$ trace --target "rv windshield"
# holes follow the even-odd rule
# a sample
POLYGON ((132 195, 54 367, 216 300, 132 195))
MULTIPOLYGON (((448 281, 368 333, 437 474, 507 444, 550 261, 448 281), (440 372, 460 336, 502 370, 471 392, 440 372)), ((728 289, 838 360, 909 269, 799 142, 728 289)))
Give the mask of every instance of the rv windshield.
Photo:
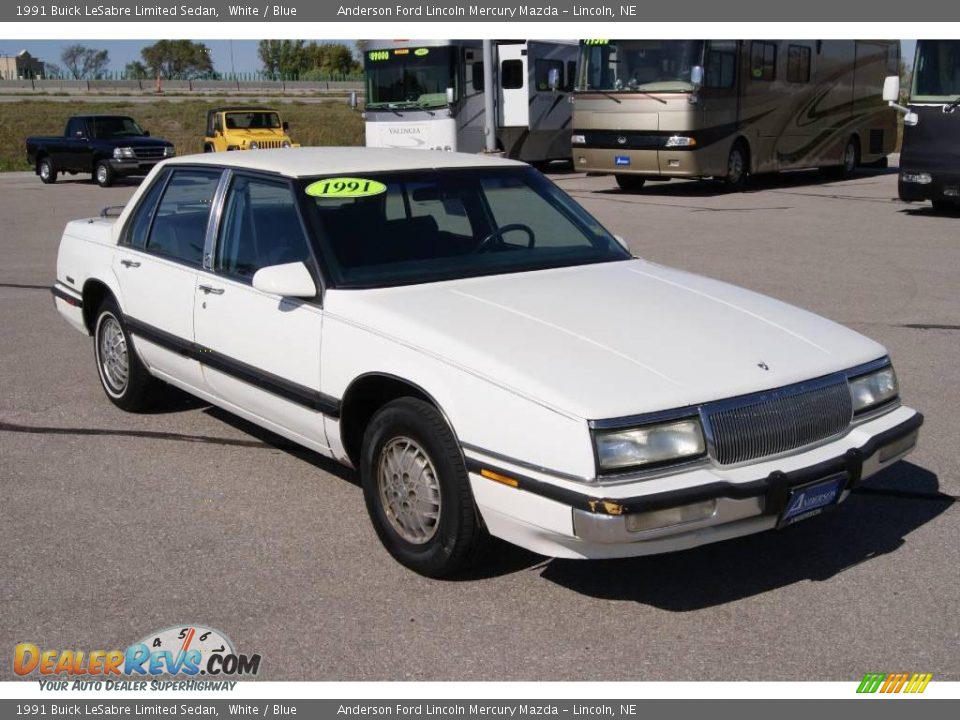
POLYGON ((362 288, 415 284, 477 276, 522 272, 630 259, 630 255, 594 218, 536 170, 522 166, 366 173, 358 177, 317 177, 300 181, 304 208, 327 265, 339 287, 362 288))
POLYGON ((919 40, 917 48, 911 100, 917 102, 951 102, 960 98, 960 40, 919 40))
POLYGON ((395 109, 434 108, 447 106, 446 91, 448 87, 456 89, 455 53, 452 47, 410 47, 365 51, 365 67, 367 94, 366 107, 370 109, 384 108, 395 109))
POLYGON ((581 42, 580 57, 580 81, 576 89, 586 91, 595 90, 612 92, 691 92, 694 88, 691 79, 691 68, 702 63, 704 40, 667 41, 659 40, 587 40, 581 42))

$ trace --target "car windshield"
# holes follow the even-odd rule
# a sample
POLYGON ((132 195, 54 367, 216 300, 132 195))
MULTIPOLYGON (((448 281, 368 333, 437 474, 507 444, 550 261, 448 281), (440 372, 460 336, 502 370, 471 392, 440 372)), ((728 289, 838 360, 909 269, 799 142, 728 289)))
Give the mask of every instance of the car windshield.
POLYGON ((301 182, 300 188, 307 215, 337 285, 344 287, 380 287, 625 260, 631 256, 594 218, 536 170, 520 168, 454 169, 384 173, 365 173, 358 177, 313 178, 301 182))
POLYGON ((949 102, 960 98, 960 40, 922 40, 918 42, 911 99, 918 102, 949 102))
POLYGON ((612 92, 688 92, 694 89, 691 80, 692 67, 702 64, 704 42, 697 40, 583 40, 580 49, 580 80, 576 89, 584 91, 596 90, 612 92))
POLYGON ((365 55, 365 70, 367 90, 366 107, 372 109, 387 107, 394 109, 433 108, 445 106, 447 102, 446 91, 448 87, 456 89, 455 56, 454 49, 450 47, 410 47, 367 51, 365 55))
POLYGON ((105 116, 91 118, 88 122, 94 137, 99 138, 141 136, 145 133, 132 118, 120 116, 105 116))
POLYGON ((240 112, 230 112, 226 113, 226 125, 227 129, 247 130, 266 129, 280 129, 281 123, 278 113, 274 112, 242 111, 240 112))

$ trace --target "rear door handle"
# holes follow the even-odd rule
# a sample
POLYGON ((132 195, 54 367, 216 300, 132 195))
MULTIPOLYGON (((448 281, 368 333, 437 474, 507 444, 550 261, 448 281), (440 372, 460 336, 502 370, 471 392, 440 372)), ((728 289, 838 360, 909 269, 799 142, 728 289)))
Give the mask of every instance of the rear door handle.
POLYGON ((198 288, 206 294, 222 295, 225 291, 224 288, 219 288, 208 285, 201 284, 198 288))
POLYGON ((137 261, 128 260, 123 258, 120 263, 125 267, 132 268, 136 268, 140 267, 141 263, 137 261))

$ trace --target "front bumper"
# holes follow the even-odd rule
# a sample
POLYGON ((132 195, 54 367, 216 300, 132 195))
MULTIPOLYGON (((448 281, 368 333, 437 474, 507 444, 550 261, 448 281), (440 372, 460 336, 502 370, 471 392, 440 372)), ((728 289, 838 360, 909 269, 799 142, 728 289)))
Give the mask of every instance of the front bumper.
MULTIPOLYGON (((908 202, 923 201, 942 201, 955 203, 960 205, 960 175, 954 174, 930 173, 933 182, 927 183, 904 182, 903 177, 903 169, 898 179, 898 194, 901 200, 908 202)), ((910 171, 914 172, 924 172, 922 171, 910 171)))
POLYGON ((163 159, 152 160, 130 159, 124 159, 110 158, 108 162, 113 171, 119 176, 138 175, 146 175, 163 159))
POLYGON ((570 483, 560 485, 521 475, 507 467, 492 467, 487 461, 468 456, 467 462, 476 501, 491 533, 544 555, 574 558, 609 558, 670 552, 775 528, 792 489, 842 473, 847 478, 840 502, 864 479, 901 459, 914 448, 924 416, 910 408, 902 407, 853 427, 845 436, 816 448, 784 458, 727 469, 720 467, 700 468, 653 480, 640 480, 623 485, 573 489, 570 483), (715 501, 715 510, 708 518, 638 531, 627 529, 629 517, 707 501, 715 501), (493 482, 479 473, 486 469, 517 480, 516 488, 493 482), (590 495, 588 492, 608 492, 608 496, 590 495))
POLYGON ((581 145, 572 145, 573 162, 576 170, 584 172, 622 174, 666 178, 672 177, 683 178, 711 177, 725 174, 728 148, 720 142, 703 148, 678 149, 674 148, 647 149, 625 148, 598 148, 581 145))

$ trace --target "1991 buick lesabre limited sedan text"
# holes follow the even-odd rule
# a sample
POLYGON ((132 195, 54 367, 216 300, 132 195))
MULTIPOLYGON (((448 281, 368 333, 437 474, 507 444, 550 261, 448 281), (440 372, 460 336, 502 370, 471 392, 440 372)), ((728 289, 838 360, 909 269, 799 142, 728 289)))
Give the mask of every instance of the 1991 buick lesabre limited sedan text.
POLYGON ((540 173, 522 163, 455 153, 354 148, 315 148, 183 157, 165 161, 151 173, 118 218, 81 219, 67 224, 59 251, 54 303, 70 324, 93 337, 97 370, 106 395, 123 410, 139 410, 162 380, 359 470, 367 509, 381 541, 398 561, 427 576, 448 576, 475 558, 489 533, 547 556, 609 558, 677 550, 791 524, 843 501, 853 487, 913 449, 923 417, 900 403, 896 375, 883 347, 833 322, 749 291, 633 258, 625 245, 540 173))

